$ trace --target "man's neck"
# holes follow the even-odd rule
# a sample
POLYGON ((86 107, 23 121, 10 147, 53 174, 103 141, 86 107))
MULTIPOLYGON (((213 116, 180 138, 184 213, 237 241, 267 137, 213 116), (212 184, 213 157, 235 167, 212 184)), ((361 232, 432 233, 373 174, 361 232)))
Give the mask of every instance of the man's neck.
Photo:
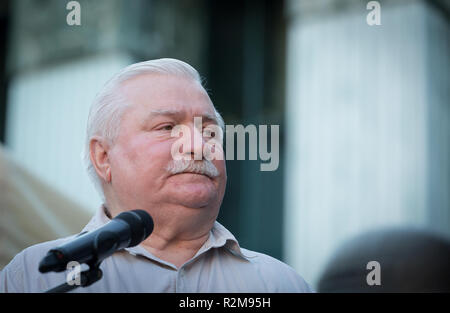
MULTIPOLYGON (((172 263, 178 268, 194 257, 199 250, 209 238, 211 227, 206 227, 206 221, 200 221, 197 219, 193 219, 191 224, 186 220, 178 222, 171 218, 170 222, 164 223, 156 223, 152 234, 140 244, 144 248, 151 253, 162 260, 172 263)), ((110 219, 115 215, 103 204, 104 212, 110 219)))

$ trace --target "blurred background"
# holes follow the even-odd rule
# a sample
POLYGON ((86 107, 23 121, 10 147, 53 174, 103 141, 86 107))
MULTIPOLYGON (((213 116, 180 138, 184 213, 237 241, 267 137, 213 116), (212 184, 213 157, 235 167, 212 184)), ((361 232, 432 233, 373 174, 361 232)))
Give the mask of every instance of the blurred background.
POLYGON ((0 268, 7 264, 14 255, 31 244, 78 232, 101 203, 83 168, 80 158, 89 107, 95 95, 110 76, 130 63, 162 57, 178 58, 193 65, 204 78, 212 100, 228 124, 280 125, 280 166, 275 172, 260 172, 260 161, 227 161, 228 187, 218 220, 235 235, 243 247, 268 254, 289 264, 315 288, 330 259, 345 242, 364 233, 389 228, 415 228, 450 239, 450 29, 449 24, 450 0, 381 0, 381 25, 368 26, 366 18, 370 11, 365 0, 253 0, 231 1, 199 0, 80 0, 81 26, 69 26, 66 21, 68 0, 1 0, 0 7, 0 139, 3 146, 0 151, 0 268))

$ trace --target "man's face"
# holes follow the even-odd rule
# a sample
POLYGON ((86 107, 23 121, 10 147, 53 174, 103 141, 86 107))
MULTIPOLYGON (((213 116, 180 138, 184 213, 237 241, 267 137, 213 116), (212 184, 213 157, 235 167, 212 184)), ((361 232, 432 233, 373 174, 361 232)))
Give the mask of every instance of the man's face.
MULTIPOLYGON (((165 75, 148 74, 136 77, 124 84, 123 92, 130 105, 123 114, 119 134, 109 152, 108 156, 111 167, 111 189, 122 210, 141 209, 148 210, 155 218, 174 218, 173 214, 189 216, 200 214, 210 220, 215 220, 224 195, 226 183, 226 172, 224 159, 211 161, 218 170, 218 177, 210 177, 206 175, 191 173, 182 173, 173 175, 167 170, 168 164, 173 160, 171 149, 175 141, 181 138, 170 135, 177 124, 188 127, 193 139, 195 131, 201 139, 200 143, 201 147, 189 145, 187 153, 194 152, 195 149, 202 149, 207 139, 202 137, 202 130, 194 127, 194 117, 202 117, 204 127, 216 123, 209 118, 215 113, 210 99, 206 92, 197 82, 184 78, 165 75), (158 209, 164 207, 163 213, 158 209)), ((223 156, 222 146, 217 147, 223 156)))

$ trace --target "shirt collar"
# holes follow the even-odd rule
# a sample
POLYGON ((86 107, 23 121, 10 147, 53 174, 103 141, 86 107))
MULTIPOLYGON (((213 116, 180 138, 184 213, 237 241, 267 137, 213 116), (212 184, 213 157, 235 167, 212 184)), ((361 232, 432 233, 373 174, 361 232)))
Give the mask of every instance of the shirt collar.
POLYGON ((83 228, 82 232, 90 232, 95 230, 102 226, 111 220, 109 216, 108 218, 109 213, 107 213, 106 208, 103 204, 96 212, 87 225, 83 228))
MULTIPOLYGON (((210 231, 210 235, 208 239, 199 250, 196 254, 193 259, 211 249, 223 247, 225 249, 235 256, 243 259, 249 261, 248 257, 243 254, 238 242, 234 235, 222 225, 219 222, 215 221, 213 226, 210 231)), ((102 205, 88 223, 83 229, 82 232, 89 232, 97 229, 111 220, 109 213, 104 205, 102 205)), ((149 252, 139 244, 138 246, 124 249, 134 255, 140 254, 138 255, 148 256, 149 252)))
POLYGON ((212 248, 218 248, 223 247, 235 256, 240 257, 248 261, 248 258, 243 254, 238 242, 234 235, 222 225, 218 222, 216 220, 210 232, 210 235, 208 239, 202 247, 197 253, 196 256, 212 248))

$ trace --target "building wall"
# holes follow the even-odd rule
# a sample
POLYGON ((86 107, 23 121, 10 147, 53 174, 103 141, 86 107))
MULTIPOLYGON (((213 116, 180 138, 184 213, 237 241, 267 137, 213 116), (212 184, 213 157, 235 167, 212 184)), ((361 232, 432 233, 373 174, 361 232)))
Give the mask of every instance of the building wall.
POLYGON ((288 31, 287 122, 288 120, 285 223, 285 254, 287 262, 291 264, 314 286, 327 260, 346 239, 372 229, 391 226, 410 226, 430 229, 450 236, 450 229, 448 192, 450 188, 448 167, 449 131, 448 54, 448 24, 436 8, 423 1, 381 1, 381 26, 369 26, 366 22, 366 1, 336 1, 333 7, 328 1, 317 1, 315 5, 305 1, 291 1, 288 31))
POLYGON ((73 60, 57 65, 49 66, 17 75, 11 80, 9 90, 9 105, 7 121, 7 134, 6 141, 13 157, 32 173, 62 193, 93 212, 101 205, 100 198, 92 186, 82 162, 81 153, 84 146, 87 120, 90 105, 96 94, 109 77, 122 68, 130 63, 130 57, 123 54, 113 54, 106 56, 96 56, 73 60))

